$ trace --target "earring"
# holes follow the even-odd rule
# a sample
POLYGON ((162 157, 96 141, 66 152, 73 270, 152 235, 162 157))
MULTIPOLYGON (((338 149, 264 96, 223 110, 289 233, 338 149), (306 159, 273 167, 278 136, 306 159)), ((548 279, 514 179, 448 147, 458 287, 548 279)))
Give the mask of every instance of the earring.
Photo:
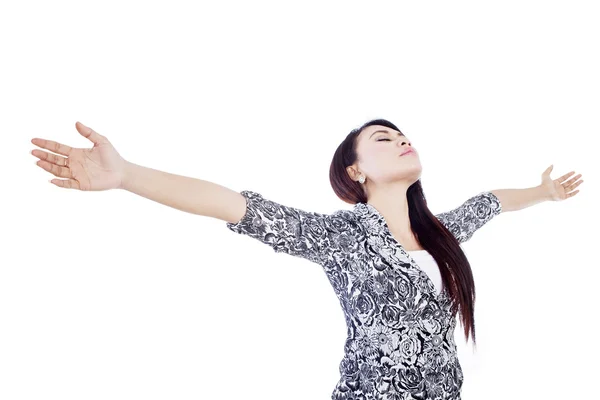
POLYGON ((359 182, 362 184, 364 184, 365 180, 365 176, 363 175, 362 174, 359 178, 359 182))

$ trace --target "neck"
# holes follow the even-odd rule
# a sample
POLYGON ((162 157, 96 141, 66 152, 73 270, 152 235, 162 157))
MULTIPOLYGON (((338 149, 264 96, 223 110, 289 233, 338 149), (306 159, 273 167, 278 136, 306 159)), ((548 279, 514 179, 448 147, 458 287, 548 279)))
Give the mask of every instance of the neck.
POLYGON ((406 194, 407 190, 410 185, 404 182, 397 182, 382 188, 380 187, 368 195, 368 204, 372 205, 384 218, 390 232, 398 236, 405 237, 412 237, 413 235, 410 224, 408 204, 406 194))

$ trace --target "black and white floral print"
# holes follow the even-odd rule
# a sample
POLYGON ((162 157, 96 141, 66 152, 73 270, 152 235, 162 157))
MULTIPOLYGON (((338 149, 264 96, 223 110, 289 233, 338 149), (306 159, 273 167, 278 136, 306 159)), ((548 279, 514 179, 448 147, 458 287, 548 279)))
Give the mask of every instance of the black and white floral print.
MULTIPOLYGON (((389 231, 386 221, 376 208, 367 203, 356 203, 352 210, 339 210, 331 214, 310 212, 276 203, 253 191, 244 190, 240 193, 246 198, 247 212, 238 223, 225 223, 230 230, 252 237, 272 247, 276 251, 300 257, 321 265, 333 288, 343 310, 347 327, 347 338, 344 345, 344 355, 339 365, 340 378, 331 395, 332 400, 459 400, 463 377, 454 340, 456 321, 451 314, 451 304, 445 288, 438 294, 432 281, 389 231)), ((472 197, 453 210, 435 216, 462 243, 471 238, 474 232, 502 211, 500 200, 492 192, 484 192, 472 197)))

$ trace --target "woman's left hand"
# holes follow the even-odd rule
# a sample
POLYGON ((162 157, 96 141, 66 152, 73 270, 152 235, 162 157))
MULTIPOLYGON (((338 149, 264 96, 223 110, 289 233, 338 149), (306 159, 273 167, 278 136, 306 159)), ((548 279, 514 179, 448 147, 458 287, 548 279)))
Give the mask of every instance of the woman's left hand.
POLYGON ((545 189, 548 200, 558 201, 567 199, 577 194, 580 190, 572 191, 584 181, 582 180, 577 180, 581 177, 581 173, 568 180, 565 180, 572 176, 576 172, 572 171, 556 179, 551 179, 550 174, 553 168, 553 164, 542 173, 542 181, 541 186, 545 189))

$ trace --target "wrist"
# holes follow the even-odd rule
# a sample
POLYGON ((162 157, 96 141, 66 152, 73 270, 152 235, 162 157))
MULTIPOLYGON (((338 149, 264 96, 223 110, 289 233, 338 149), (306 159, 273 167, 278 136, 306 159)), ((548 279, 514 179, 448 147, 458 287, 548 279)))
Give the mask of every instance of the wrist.
POLYGON ((542 184, 541 184, 535 188, 536 190, 537 196, 540 201, 548 201, 552 200, 552 196, 547 187, 542 184))
POLYGON ((121 182, 119 186, 118 185, 118 189, 129 190, 131 178, 133 174, 134 166, 134 164, 125 160, 122 168, 121 177, 121 182))

